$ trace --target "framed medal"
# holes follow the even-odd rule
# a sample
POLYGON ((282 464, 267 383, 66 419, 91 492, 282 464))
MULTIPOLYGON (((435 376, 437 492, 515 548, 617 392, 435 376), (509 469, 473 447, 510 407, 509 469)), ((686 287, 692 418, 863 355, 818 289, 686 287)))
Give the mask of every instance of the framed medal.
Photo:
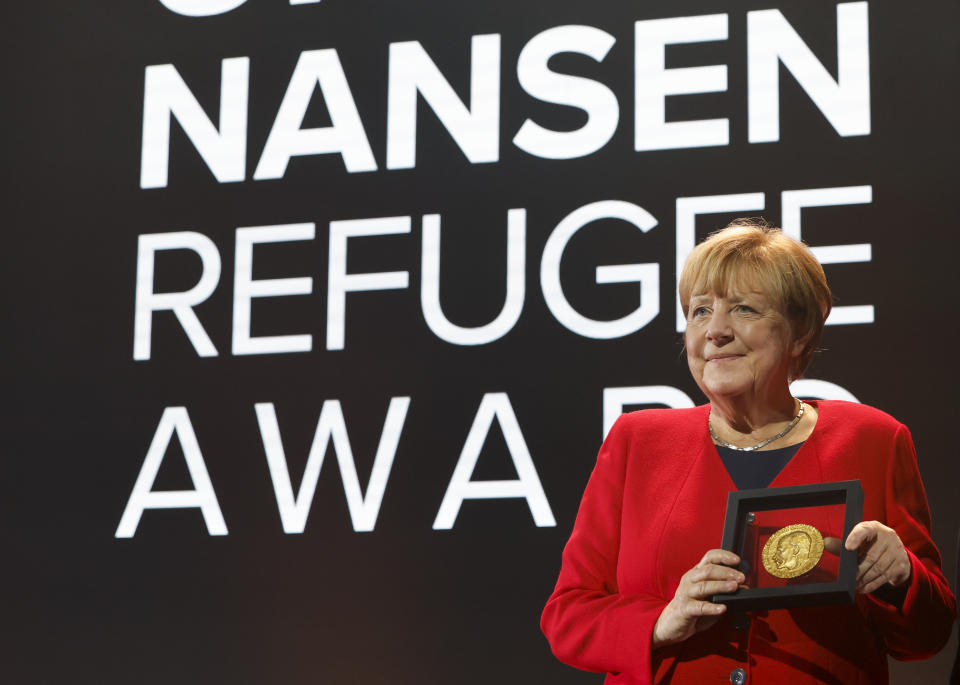
POLYGON ((858 480, 798 486, 734 491, 729 492, 721 547, 741 556, 740 569, 747 579, 743 587, 732 593, 716 595, 711 600, 738 612, 767 609, 852 603, 855 597, 858 553, 844 549, 843 542, 863 515, 863 491, 858 480))

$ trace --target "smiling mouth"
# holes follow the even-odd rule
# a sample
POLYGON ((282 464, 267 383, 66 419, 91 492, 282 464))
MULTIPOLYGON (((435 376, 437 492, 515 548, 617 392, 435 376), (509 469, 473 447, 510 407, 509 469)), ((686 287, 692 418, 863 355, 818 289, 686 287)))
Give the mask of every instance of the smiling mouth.
POLYGON ((743 355, 713 355, 708 357, 706 361, 711 362, 722 362, 740 358, 743 355))

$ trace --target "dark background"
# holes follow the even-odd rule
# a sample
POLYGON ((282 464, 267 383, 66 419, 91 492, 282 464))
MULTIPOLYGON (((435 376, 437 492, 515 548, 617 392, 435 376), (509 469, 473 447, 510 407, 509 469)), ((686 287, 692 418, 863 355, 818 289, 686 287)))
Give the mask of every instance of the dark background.
MULTIPOLYGON (((875 304, 875 323, 829 327, 808 376, 836 383, 912 428, 945 567, 953 568, 960 515, 957 500, 955 356, 958 325, 955 198, 957 143, 956 2, 870 3, 872 134, 841 138, 785 69, 781 69, 781 141, 747 143, 746 11, 777 7, 835 76, 836 5, 804 2, 594 2, 377 3, 333 0, 302 6, 256 0, 222 16, 180 17, 153 0, 93 2, 16 3, 5 9, 3 52, 3 319, 5 582, 4 681, 16 683, 442 683, 599 682, 554 660, 537 625, 601 437, 603 388, 670 384, 703 401, 687 372, 674 322, 675 198, 764 191, 769 221, 779 223, 781 190, 870 184, 872 204, 803 210, 804 236, 812 246, 872 242, 872 262, 825 267, 838 304, 875 304), (461 97, 469 97, 470 37, 501 34, 501 161, 472 165, 421 99, 416 169, 385 169, 388 44, 418 39, 461 97), (328 451, 304 534, 283 534, 252 405, 274 402, 296 492, 323 400, 340 399, 364 489, 391 396, 412 400, 374 532, 353 532, 332 450, 328 451), (729 14, 729 40, 669 47, 667 67, 728 64, 727 92, 668 98, 670 120, 730 118, 729 146, 638 153, 633 150, 633 23, 637 20, 721 12, 729 14), (219 185, 177 124, 172 125, 168 187, 143 191, 139 185, 144 67, 172 62, 213 121, 217 122, 221 58, 250 57, 247 181, 219 185), (618 39, 602 64, 581 55, 560 55, 550 66, 604 82, 620 100, 620 124, 612 141, 591 156, 562 162, 531 157, 510 142, 526 117, 557 130, 582 126, 582 111, 536 101, 517 84, 516 57, 533 35, 562 24, 595 25, 618 39), (300 51, 336 47, 380 170, 348 175, 338 154, 294 157, 282 180, 250 181, 300 51), (224 263, 219 287, 196 311, 220 354, 200 359, 171 313, 155 314, 151 360, 132 361, 137 236, 181 230, 199 231, 216 242, 224 263), (489 392, 507 392, 558 525, 537 529, 523 499, 465 501, 450 532, 430 528, 482 397, 489 392), (600 222, 571 240, 560 272, 568 298, 583 314, 599 319, 621 317, 638 305, 636 285, 599 286, 592 279, 597 264, 660 263, 660 315, 631 336, 604 341, 579 337, 552 318, 539 285, 539 263, 545 241, 560 219, 582 205, 608 198, 638 203, 660 221, 647 235, 616 221, 600 222), (164 407, 187 406, 230 535, 211 538, 197 509, 146 511, 132 540, 113 535, 164 407), (526 298, 520 321, 506 336, 488 345, 460 348, 432 335, 419 308, 420 216, 443 215, 441 298, 447 318, 461 325, 485 324, 499 312, 504 296, 506 211, 527 208, 526 298), (253 334, 313 333, 312 353, 231 356, 233 237, 237 227, 315 221, 317 240, 256 247, 254 278, 313 276, 313 295, 253 301, 253 334), (409 270, 409 289, 347 295, 346 349, 325 351, 327 222, 397 215, 414 217, 411 234, 350 241, 350 272, 409 270)), ((157 259, 157 290, 186 290, 199 278, 200 259, 181 251, 157 259)), ((473 479, 515 479, 505 441, 494 423, 473 479)), ((957 631, 949 647, 927 663, 894 665, 894 682, 941 682, 952 663, 957 631)), ((174 439, 154 489, 192 488, 174 439)), ((330 123, 318 92, 303 126, 330 123)), ((719 214, 698 218, 698 238, 735 217, 719 214)))

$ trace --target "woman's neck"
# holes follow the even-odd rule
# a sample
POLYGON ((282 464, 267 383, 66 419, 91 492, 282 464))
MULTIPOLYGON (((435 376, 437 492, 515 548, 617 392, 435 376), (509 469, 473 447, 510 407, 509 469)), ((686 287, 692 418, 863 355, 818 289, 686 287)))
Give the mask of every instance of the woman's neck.
POLYGON ((752 401, 741 396, 711 398, 710 427, 714 435, 719 441, 742 447, 750 447, 770 438, 789 427, 788 433, 770 443, 770 449, 794 443, 807 436, 816 420, 815 413, 808 418, 805 414, 802 422, 790 428, 789 424, 797 418, 800 406, 799 402, 789 392, 788 388, 773 398, 760 402, 752 401))
POLYGON ((797 401, 787 390, 768 400, 758 401, 754 399, 741 396, 711 398, 711 416, 715 430, 726 429, 747 438, 765 432, 769 435, 777 432, 782 426, 774 430, 770 430, 771 426, 788 423, 794 419, 798 411, 797 401))

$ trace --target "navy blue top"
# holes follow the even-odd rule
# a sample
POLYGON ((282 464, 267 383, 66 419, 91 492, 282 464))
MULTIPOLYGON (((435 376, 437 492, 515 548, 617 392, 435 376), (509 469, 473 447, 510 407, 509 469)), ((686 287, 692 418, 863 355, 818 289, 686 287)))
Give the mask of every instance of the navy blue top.
POLYGON ((768 487, 800 448, 803 442, 786 447, 762 451, 741 451, 718 445, 715 446, 730 476, 738 490, 742 490, 768 487))

